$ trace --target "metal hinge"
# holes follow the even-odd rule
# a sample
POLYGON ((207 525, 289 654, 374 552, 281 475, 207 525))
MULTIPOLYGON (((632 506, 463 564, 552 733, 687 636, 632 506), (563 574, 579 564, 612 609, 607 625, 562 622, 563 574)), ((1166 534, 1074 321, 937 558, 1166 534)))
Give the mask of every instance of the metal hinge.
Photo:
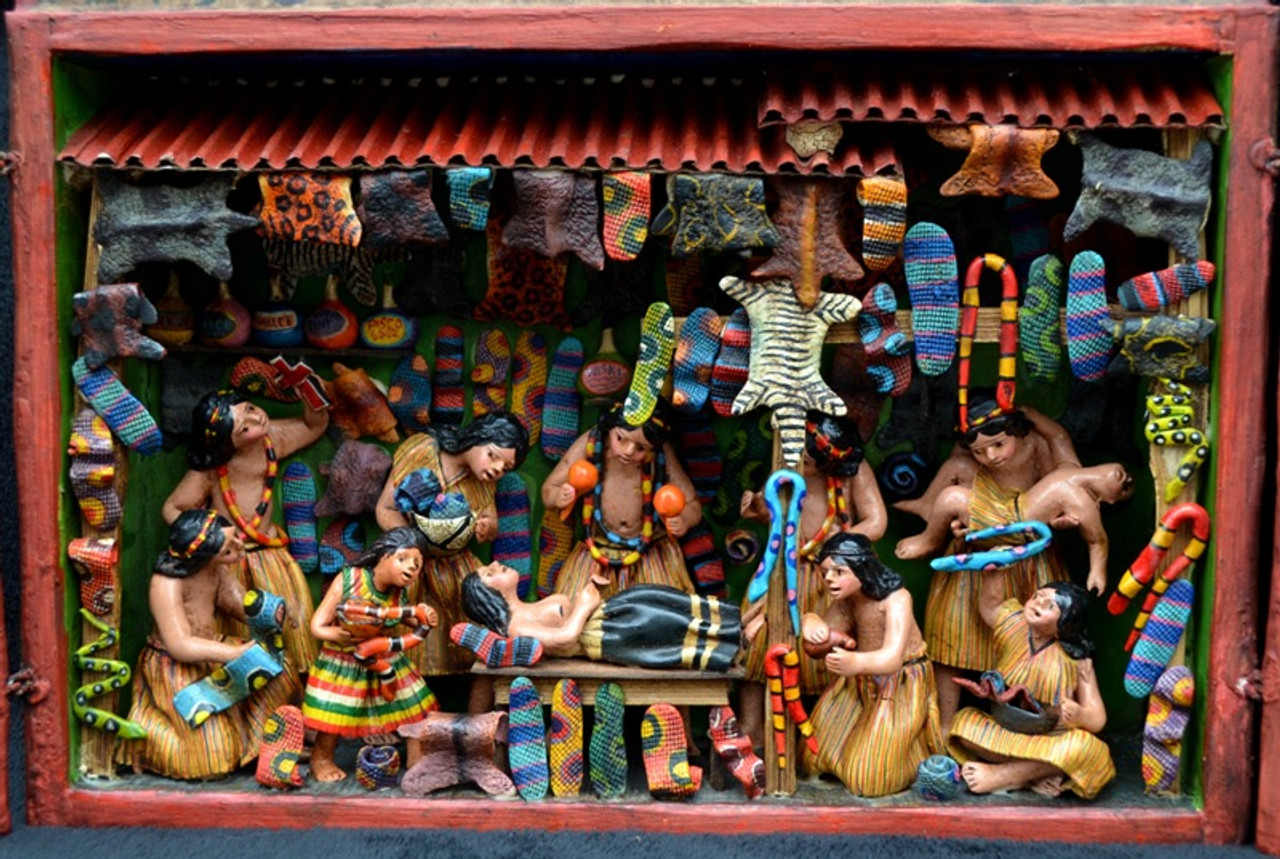
POLYGON ((1249 151, 1249 160, 1256 168, 1274 177, 1280 176, 1280 149, 1277 149, 1275 142, 1270 138, 1263 138, 1253 144, 1249 151))
POLYGON ((0 151, 0 175, 8 175, 18 168, 22 162, 22 157, 20 153, 16 151, 0 151))
POLYGON ((33 668, 25 667, 6 678, 5 691, 9 697, 26 697, 29 703, 38 704, 47 696, 50 690, 50 685, 48 681, 38 677, 33 668))

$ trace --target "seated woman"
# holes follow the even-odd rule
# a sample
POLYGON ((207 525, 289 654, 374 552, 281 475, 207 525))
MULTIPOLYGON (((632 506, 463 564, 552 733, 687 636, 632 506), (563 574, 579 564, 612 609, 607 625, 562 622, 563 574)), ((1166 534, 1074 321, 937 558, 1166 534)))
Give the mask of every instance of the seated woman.
POLYGON ((194 729, 175 709, 174 696, 256 645, 215 633, 219 613, 245 623, 244 590, 237 573, 245 554, 245 545, 230 522, 212 510, 196 509, 180 512, 171 525, 168 549, 156 560, 148 598, 155 625, 139 657, 129 718, 147 731, 146 739, 121 741, 116 750, 117 762, 173 778, 206 779, 228 775, 258 756, 265 721, 279 705, 297 702, 302 692, 295 670, 290 670, 285 655, 285 670, 253 694, 224 710, 211 714, 194 729))
POLYGON ((645 668, 683 668, 714 671, 727 671, 737 658, 741 629, 739 608, 712 597, 694 596, 662 585, 638 585, 604 601, 594 583, 588 580, 572 598, 559 593, 533 603, 520 600, 517 594, 518 571, 494 561, 465 576, 462 585, 462 609, 471 619, 501 637, 527 636, 539 641, 548 655, 563 657, 585 656, 592 660, 645 668))
POLYGON ((943 748, 933 669, 912 610, 912 599, 898 574, 880 562, 866 536, 842 532, 828 538, 816 558, 832 599, 824 617, 810 612, 802 617, 802 635, 807 651, 827 650, 825 665, 836 678, 815 706, 811 719, 818 748, 817 756, 805 750, 803 762, 810 771, 833 773, 856 795, 874 797, 900 792, 911 786, 920 763, 943 748))
POLYGON ((982 710, 967 707, 956 715, 950 734, 951 753, 963 763, 961 773, 972 793, 1028 788, 1045 796, 1056 796, 1066 789, 1091 800, 1116 774, 1108 746, 1094 735, 1105 726, 1106 714, 1091 661, 1092 645, 1084 632, 1088 593, 1073 582, 1049 582, 1022 605, 1016 600, 1003 600, 1005 570, 984 573, 978 606, 983 619, 993 629, 998 653, 997 668, 1007 686, 1022 686, 1056 724, 1048 733, 1032 735, 1013 730, 982 710))

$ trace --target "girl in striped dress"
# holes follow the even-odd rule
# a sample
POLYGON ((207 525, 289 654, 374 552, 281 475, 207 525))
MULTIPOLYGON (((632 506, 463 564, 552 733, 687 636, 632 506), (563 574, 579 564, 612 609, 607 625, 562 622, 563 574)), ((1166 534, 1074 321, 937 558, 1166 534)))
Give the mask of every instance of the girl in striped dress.
POLYGON ((818 754, 804 750, 802 762, 809 771, 835 774, 856 796, 877 797, 899 792, 911 786, 920 763, 943 748, 933 670, 912 611, 912 599, 900 576, 880 562, 866 536, 839 532, 824 543, 817 560, 831 598, 824 617, 810 612, 802 617, 802 634, 806 650, 825 653, 822 659, 835 680, 819 700, 811 716, 818 754))
POLYGON ((402 650, 419 642, 422 632, 389 640, 392 651, 378 667, 358 655, 357 648, 361 643, 389 633, 410 614, 420 630, 438 625, 437 611, 422 603, 415 606, 404 601, 403 595, 418 579, 423 568, 425 540, 415 528, 403 527, 383 533, 353 567, 344 568, 334 581, 312 618, 311 632, 323 645, 308 677, 302 711, 306 726, 318 732, 312 752, 312 771, 321 782, 342 780, 347 774, 333 763, 338 736, 359 737, 394 732, 398 727, 420 721, 438 706, 433 694, 402 650), (410 605, 412 611, 399 611, 410 605))
POLYGON ((1088 593, 1074 583, 1057 581, 1040 588, 1024 603, 1004 598, 1006 571, 984 572, 979 607, 984 622, 992 628, 998 653, 997 668, 1008 687, 1022 685, 1050 717, 1057 717, 1056 727, 1047 733, 1034 735, 1014 731, 983 710, 968 707, 957 714, 950 733, 951 753, 963 762, 961 773, 972 793, 1028 788, 1045 796, 1055 796, 1067 789, 1089 800, 1116 775, 1108 746, 1094 735, 1106 725, 1106 711, 1097 684, 1091 657, 1094 648, 1084 632, 1088 593))

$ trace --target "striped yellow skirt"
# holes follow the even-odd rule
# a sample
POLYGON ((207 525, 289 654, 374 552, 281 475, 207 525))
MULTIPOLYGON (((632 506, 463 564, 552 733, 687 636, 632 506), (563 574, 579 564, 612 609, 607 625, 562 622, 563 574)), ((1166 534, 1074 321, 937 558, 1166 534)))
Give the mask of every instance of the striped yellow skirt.
MULTIPOLYGON (((314 609, 314 602, 304 574, 286 547, 251 548, 239 570, 239 578, 246 589, 259 589, 282 597, 286 606, 286 615, 283 632, 285 647, 289 660, 297 672, 305 672, 314 660, 319 650, 319 644, 310 633, 310 624, 314 609)), ((227 633, 237 637, 248 638, 248 630, 244 625, 233 622, 222 624, 227 633)))
POLYGON ((976 708, 965 708, 958 713, 952 724, 950 750, 953 757, 962 762, 978 759, 972 748, 981 749, 1004 758, 1039 761, 1050 764, 1064 772, 1068 779, 1066 787, 1084 799, 1091 799, 1117 774, 1108 746, 1095 735, 1080 729, 1059 729, 1047 734, 1030 735, 1014 732, 1000 725, 988 714, 976 708), (964 740, 971 748, 956 740, 964 740))
MULTIPOLYGON (((680 547, 675 540, 663 534, 654 538, 638 562, 625 568, 604 567, 593 559, 585 543, 581 542, 576 545, 558 573, 554 589, 555 593, 574 596, 584 587, 593 573, 601 573, 610 579, 609 585, 599 588, 602 598, 606 599, 630 587, 640 584, 665 585, 692 595, 695 591, 688 574, 680 547)), ((621 559, 631 549, 613 546, 597 535, 595 543, 604 556, 621 559)))

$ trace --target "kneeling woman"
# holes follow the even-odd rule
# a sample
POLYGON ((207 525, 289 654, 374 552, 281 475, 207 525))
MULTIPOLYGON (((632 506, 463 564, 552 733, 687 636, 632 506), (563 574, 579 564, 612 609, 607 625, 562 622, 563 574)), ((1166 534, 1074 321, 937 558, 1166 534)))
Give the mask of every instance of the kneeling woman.
POLYGON ((518 572, 495 561, 466 576, 462 582, 463 610, 473 621, 504 637, 529 636, 541 642, 547 655, 561 657, 585 656, 592 660, 645 668, 684 668, 724 672, 733 665, 738 653, 741 628, 739 608, 711 597, 694 596, 662 585, 637 585, 603 601, 595 584, 589 580, 572 598, 560 593, 532 603, 521 601, 517 594, 518 572))
POLYGON ((827 540, 816 558, 832 600, 824 617, 809 612, 802 617, 802 637, 810 653, 828 649, 824 664, 836 679, 821 697, 811 716, 819 754, 805 752, 804 763, 809 770, 834 774, 856 795, 872 797, 896 793, 910 787, 920 763, 943 748, 934 676, 920 630, 914 618, 911 597, 898 574, 880 562, 866 536, 840 532, 827 540))

